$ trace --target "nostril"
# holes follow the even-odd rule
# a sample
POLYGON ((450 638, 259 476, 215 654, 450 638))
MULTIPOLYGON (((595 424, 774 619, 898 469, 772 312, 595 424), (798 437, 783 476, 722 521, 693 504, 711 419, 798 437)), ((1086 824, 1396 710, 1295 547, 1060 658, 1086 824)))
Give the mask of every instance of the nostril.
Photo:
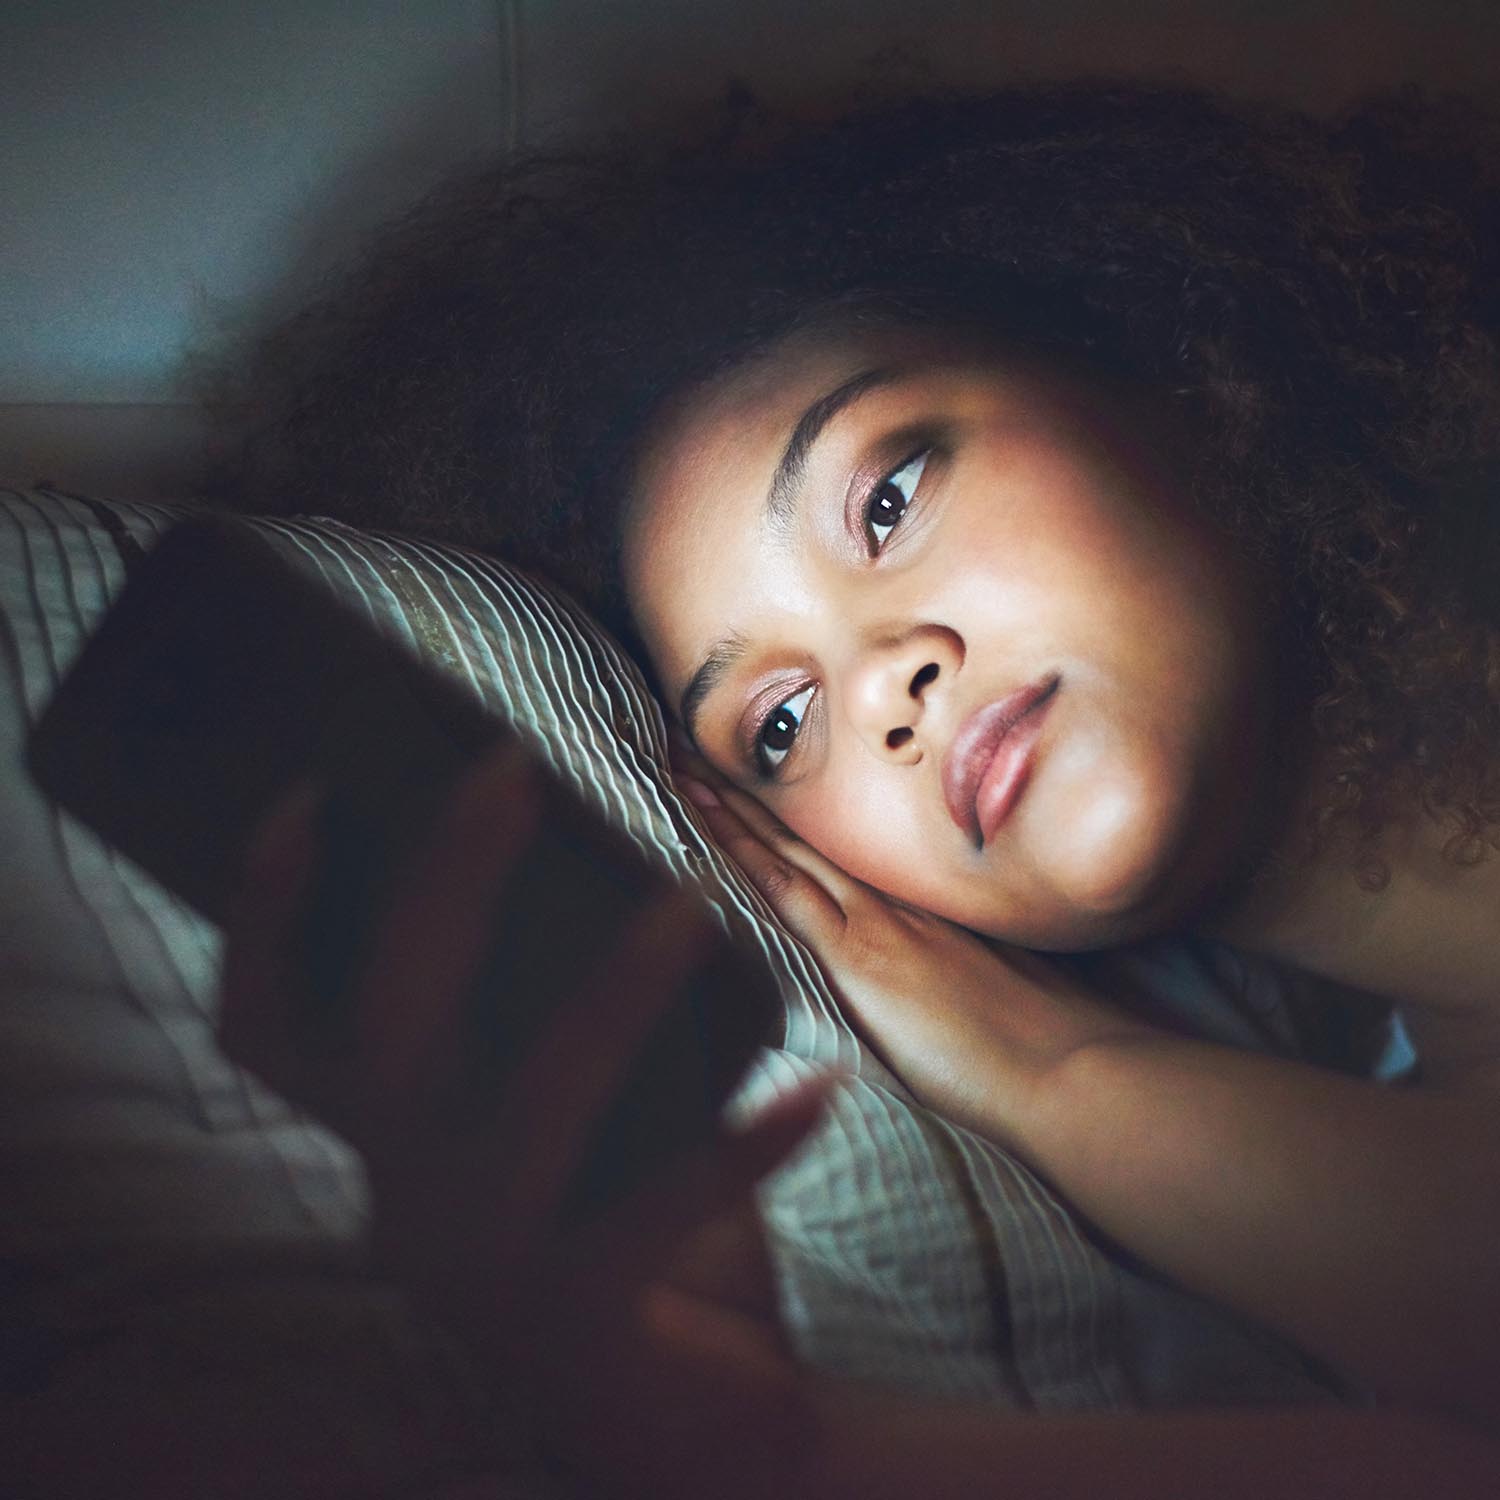
POLYGON ((887 747, 894 750, 900 748, 913 738, 913 730, 907 726, 888 731, 886 738, 887 747))
POLYGON ((914 697, 939 677, 939 672, 938 664, 929 662, 916 673, 911 681, 909 691, 914 697))

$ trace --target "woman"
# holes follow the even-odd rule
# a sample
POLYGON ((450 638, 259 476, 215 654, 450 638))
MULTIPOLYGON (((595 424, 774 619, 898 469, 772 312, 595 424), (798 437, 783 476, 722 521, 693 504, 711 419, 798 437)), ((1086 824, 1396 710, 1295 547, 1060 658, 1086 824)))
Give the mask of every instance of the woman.
MULTIPOLYGON (((1500 1172, 1497 801, 1500 731, 1492 492, 1500 434, 1496 189, 1474 122, 1412 106, 1367 112, 1334 127, 1182 95, 1085 87, 884 108, 812 134, 641 163, 556 164, 470 187, 416 219, 349 289, 290 334, 271 363, 292 401, 260 453, 288 500, 414 525, 505 546, 560 573, 633 638, 695 750, 684 783, 721 839, 821 959, 855 1020, 919 1097, 1019 1153, 1118 1243, 1184 1283, 1271 1324, 1362 1386, 1487 1427, 1500 1421, 1499 1307, 1500 1172), (1397 1005, 1422 1059, 1418 1087, 1396 1091, 1159 1032, 1035 953, 1086 950, 1177 929, 1212 933, 1397 1005)), ((644 1410, 685 1404, 749 1494, 771 1482, 745 1460, 755 1422, 804 1423, 827 1444, 785 1483, 850 1484, 859 1464, 965 1494, 990 1464, 1083 1489, 1128 1460, 1156 1493, 1263 1432, 1272 1441, 1243 1473, 1261 1489, 1305 1440, 1345 1483, 1377 1474, 1416 1428, 1299 1415, 1185 1424, 1003 1424, 812 1394, 756 1332, 676 1290, 639 1302, 665 1240, 726 1203, 722 1182, 626 1215, 612 1253, 631 1292, 587 1301, 639 1377, 636 1406, 602 1391, 598 1428, 649 1467, 644 1410), (951 1469, 917 1467, 938 1445, 951 1469)), ((507 856, 448 823, 412 891, 452 889, 465 859, 497 879, 507 856)), ((732 1147, 736 1194, 809 1123, 806 1098, 732 1147)), ((416 893, 392 919, 424 951, 445 919, 416 893)), ((240 941, 232 1016, 272 987, 240 941)), ((515 803, 515 769, 493 769, 467 795, 515 803)), ((251 886, 245 930, 279 932, 276 904, 251 886)), ((371 1003, 378 1035, 402 997, 388 983, 371 1003)), ((398 1170, 385 1209, 398 1233, 408 1218, 398 1170)), ((273 1073, 287 1065, 253 1037, 236 1043, 273 1073)), ((567 1129, 534 1178, 557 1181, 567 1129)), ((557 1117, 587 1118, 598 1079, 557 1117)), ((377 1161, 388 1133, 353 1122, 377 1161)))

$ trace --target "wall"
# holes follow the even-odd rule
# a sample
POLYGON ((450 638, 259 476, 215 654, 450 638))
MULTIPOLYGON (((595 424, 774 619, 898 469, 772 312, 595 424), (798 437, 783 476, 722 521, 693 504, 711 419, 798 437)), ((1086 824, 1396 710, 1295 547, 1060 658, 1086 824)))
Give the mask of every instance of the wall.
POLYGON ((0 475, 142 494, 171 494, 188 482, 199 436, 189 377, 197 361, 211 360, 285 308, 377 222, 446 173, 515 140, 546 141, 611 127, 649 128, 717 95, 735 74, 771 101, 815 112, 843 95, 851 75, 880 78, 870 59, 919 49, 935 75, 963 83, 1099 69, 1196 78, 1250 94, 1330 108, 1369 87, 1407 78, 1492 93, 1500 82, 1500 5, 1484 0, 1258 0, 754 0, 225 0, 193 6, 167 0, 9 0, 0 11, 0 95, 7 103, 0 158, 0 475))
POLYGON ((194 409, 184 399, 190 366, 284 309, 369 228, 457 164, 495 151, 515 128, 509 6, 489 0, 362 0, 214 0, 9 0, 0 10, 0 97, 6 101, 0 148, 0 476, 170 494, 191 466, 198 432, 194 409))

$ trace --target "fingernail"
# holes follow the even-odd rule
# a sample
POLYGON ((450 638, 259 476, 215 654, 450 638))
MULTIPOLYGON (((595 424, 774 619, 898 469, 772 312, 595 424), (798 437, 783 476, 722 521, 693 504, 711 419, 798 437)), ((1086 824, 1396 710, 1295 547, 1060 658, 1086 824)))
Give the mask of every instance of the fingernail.
POLYGON ((687 775, 679 775, 674 778, 677 788, 695 805, 704 810, 718 808, 722 805, 718 796, 708 785, 694 777, 687 775))

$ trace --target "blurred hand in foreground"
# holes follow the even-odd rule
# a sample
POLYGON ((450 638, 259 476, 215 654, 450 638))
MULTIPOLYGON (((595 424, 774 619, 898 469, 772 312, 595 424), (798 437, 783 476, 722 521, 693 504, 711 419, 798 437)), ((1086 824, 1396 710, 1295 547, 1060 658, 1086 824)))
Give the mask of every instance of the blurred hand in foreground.
POLYGON ((493 915, 542 816, 540 774, 512 747, 477 765, 455 790, 397 881, 354 996, 354 1045, 333 1058, 307 1043, 310 996, 296 938, 317 857, 313 790, 299 787, 267 820, 254 841, 227 932, 221 1036, 227 1054, 350 1141, 366 1160, 372 1192, 371 1249, 376 1268, 463 1342, 513 1420, 519 1404, 551 1461, 608 1494, 724 1493, 726 1455, 753 1492, 756 1463, 804 1446, 812 1417, 776 1318, 768 1258, 750 1192, 819 1122, 828 1086, 823 1078, 783 1098, 747 1126, 683 1149, 606 1208, 575 1224, 561 1212, 583 1152, 649 1031, 711 948, 711 920, 696 899, 677 892, 643 908, 593 981, 552 1016, 495 1097, 475 1097, 467 1000, 492 935, 493 915))

